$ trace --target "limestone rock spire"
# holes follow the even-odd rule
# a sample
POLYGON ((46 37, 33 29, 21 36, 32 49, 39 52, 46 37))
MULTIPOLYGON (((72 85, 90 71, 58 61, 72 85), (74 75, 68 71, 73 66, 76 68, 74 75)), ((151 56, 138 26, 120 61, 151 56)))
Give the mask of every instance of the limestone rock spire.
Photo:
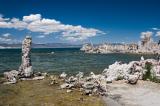
POLYGON ((30 53, 31 55, 31 48, 32 40, 31 36, 26 36, 22 43, 22 62, 20 67, 19 68, 19 72, 20 76, 25 77, 31 77, 33 75, 33 71, 32 67, 30 53))

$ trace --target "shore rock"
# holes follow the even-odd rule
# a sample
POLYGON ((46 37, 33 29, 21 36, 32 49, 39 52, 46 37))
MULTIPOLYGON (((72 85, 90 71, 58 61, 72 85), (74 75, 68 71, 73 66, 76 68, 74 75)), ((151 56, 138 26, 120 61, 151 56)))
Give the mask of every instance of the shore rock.
POLYGON ((68 76, 67 75, 64 71, 62 74, 61 73, 59 77, 63 79, 64 79, 68 76))
POLYGON ((128 80, 127 78, 128 83, 132 84, 136 84, 139 78, 139 75, 128 75, 128 80))
POLYGON ((75 76, 79 79, 83 78, 84 74, 83 72, 80 72, 75 76))
POLYGON ((9 72, 4 72, 4 76, 7 80, 9 82, 4 83, 7 84, 11 84, 12 83, 13 84, 17 82, 18 72, 19 71, 13 70, 9 72))

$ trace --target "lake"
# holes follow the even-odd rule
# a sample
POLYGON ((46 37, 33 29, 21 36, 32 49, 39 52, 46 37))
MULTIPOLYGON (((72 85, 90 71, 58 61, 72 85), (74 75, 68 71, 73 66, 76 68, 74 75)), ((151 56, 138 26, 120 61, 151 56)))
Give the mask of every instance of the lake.
MULTIPOLYGON (((107 54, 86 54, 83 52, 78 48, 33 48, 31 52, 31 58, 34 71, 48 72, 51 73, 58 73, 65 72, 71 74, 75 74, 79 71, 81 71, 85 73, 88 73, 92 71, 95 73, 101 73, 104 69, 105 68, 117 61, 127 62, 135 60, 140 60, 140 59, 142 55, 134 54, 121 54, 117 53, 107 54), (54 52, 53 54, 50 52, 54 52)), ((17 70, 20 65, 21 61, 21 49, 0 49, 0 73, 4 72, 5 71, 15 69, 17 70)), ((143 55, 145 59, 150 58, 156 58, 156 55, 143 55)))

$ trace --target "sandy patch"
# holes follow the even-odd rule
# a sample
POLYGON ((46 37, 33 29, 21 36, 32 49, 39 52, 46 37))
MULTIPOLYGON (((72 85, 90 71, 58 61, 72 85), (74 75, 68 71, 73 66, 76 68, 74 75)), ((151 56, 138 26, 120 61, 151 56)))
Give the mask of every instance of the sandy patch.
MULTIPOLYGON (((126 84, 124 81, 116 81, 108 85, 109 98, 113 98, 111 99, 116 101, 119 105, 124 106, 160 106, 160 84, 147 81, 137 81, 139 82, 135 85, 126 84)), ((112 103, 108 105, 111 106, 115 106, 114 103, 112 103)), ((108 100, 109 103, 111 101, 109 100, 108 100)), ((106 102, 107 100, 108 98, 107 97, 106 102)), ((116 106, 118 106, 117 104, 116 106)))

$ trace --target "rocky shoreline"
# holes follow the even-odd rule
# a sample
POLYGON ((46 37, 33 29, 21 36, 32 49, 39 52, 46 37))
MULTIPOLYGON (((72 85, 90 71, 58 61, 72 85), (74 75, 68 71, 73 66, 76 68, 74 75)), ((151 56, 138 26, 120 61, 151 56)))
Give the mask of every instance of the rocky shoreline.
MULTIPOLYGON (((131 86, 133 86, 137 84, 140 81, 144 80, 156 82, 160 82, 160 62, 159 60, 151 59, 147 59, 145 60, 142 56, 140 61, 132 61, 128 63, 118 62, 116 62, 108 67, 108 68, 104 69, 102 73, 98 74, 95 74, 91 71, 89 75, 85 76, 83 72, 79 72, 74 76, 70 76, 68 75, 64 72, 57 77, 54 76, 56 75, 50 75, 46 73, 36 72, 33 71, 31 61, 30 55, 31 45, 31 41, 32 43, 31 37, 27 36, 24 40, 22 46, 22 63, 18 71, 14 70, 12 70, 8 72, 4 72, 4 76, 5 80, 2 84, 15 84, 23 80, 42 80, 49 76, 49 85, 54 86, 58 84, 59 84, 59 89, 64 90, 68 93, 74 92, 76 90, 80 91, 82 95, 95 96, 102 96, 105 98, 111 97, 110 92, 110 87, 109 86, 116 81, 120 81, 124 82, 120 84, 127 84, 127 86, 133 85, 131 86)), ((140 106, 146 106, 142 104, 141 104, 140 106)), ((154 105, 157 106, 159 105, 154 105)))
POLYGON ((116 43, 114 44, 110 43, 106 43, 95 46, 92 45, 94 44, 84 44, 80 50, 84 51, 86 53, 98 53, 102 54, 113 53, 123 53, 140 54, 160 54, 160 42, 154 42, 151 36, 152 36, 152 33, 147 32, 143 32, 141 35, 141 41, 138 43, 131 43, 127 44, 123 43, 116 43))

